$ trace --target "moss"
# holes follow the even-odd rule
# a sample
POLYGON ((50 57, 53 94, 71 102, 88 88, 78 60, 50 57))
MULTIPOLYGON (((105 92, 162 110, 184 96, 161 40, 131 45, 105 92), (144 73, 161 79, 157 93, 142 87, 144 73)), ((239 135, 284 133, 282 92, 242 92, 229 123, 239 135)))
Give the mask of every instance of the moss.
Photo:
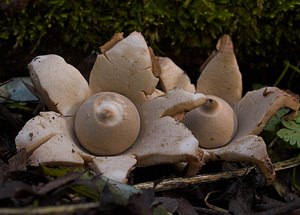
MULTIPOLYGON (((266 72, 274 69, 275 76, 281 71, 277 68, 284 68, 283 61, 287 60, 294 65, 298 64, 299 43, 300 3, 296 0, 275 0, 271 2, 260 0, 215 0, 211 1, 203 0, 194 1, 190 0, 149 0, 137 1, 105 0, 99 1, 91 0, 81 1, 51 0, 47 1, 39 0, 13 0, 9 1, 2 1, 0 7, 2 11, 0 15, 0 46, 2 54, 6 52, 8 57, 14 54, 19 49, 25 50, 31 56, 42 52, 53 51, 59 53, 64 51, 58 49, 72 49, 71 54, 75 51, 83 56, 93 51, 98 51, 98 47, 109 39, 116 32, 122 32, 126 35, 134 30, 142 32, 148 42, 154 49, 156 54, 165 55, 171 55, 179 64, 183 63, 179 56, 184 56, 185 64, 200 64, 214 48, 217 38, 224 33, 228 33, 232 35, 239 61, 242 68, 248 71, 254 70, 260 72, 261 77, 266 77, 261 82, 268 81, 266 72)), ((252 73, 256 76, 257 72, 252 73)))

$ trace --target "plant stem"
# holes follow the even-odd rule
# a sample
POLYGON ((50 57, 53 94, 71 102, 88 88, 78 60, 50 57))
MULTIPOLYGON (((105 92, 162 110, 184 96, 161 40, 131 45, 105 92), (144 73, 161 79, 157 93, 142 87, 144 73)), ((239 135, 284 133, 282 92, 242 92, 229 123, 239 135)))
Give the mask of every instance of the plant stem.
POLYGON ((278 78, 274 84, 274 86, 277 86, 286 74, 289 68, 293 70, 299 74, 300 74, 300 69, 297 67, 291 64, 287 61, 284 62, 285 66, 284 70, 283 70, 278 78))
POLYGON ((300 69, 297 67, 291 64, 289 64, 289 67, 299 74, 300 74, 300 69))
MULTIPOLYGON (((136 188, 143 189, 153 189, 156 191, 170 190, 185 187, 191 185, 202 183, 215 182, 221 180, 228 179, 236 177, 240 177, 248 174, 252 169, 257 168, 253 166, 251 167, 238 169, 233 171, 223 172, 211 174, 203 174, 185 178, 180 177, 176 178, 166 179, 158 183, 152 182, 147 182, 134 185, 136 188)), ((300 165, 300 156, 293 158, 280 162, 275 163, 274 166, 275 171, 278 171, 294 167, 300 165)))
POLYGON ((274 86, 277 86, 283 78, 287 72, 289 67, 290 67, 290 65, 288 61, 286 61, 284 62, 285 66, 284 70, 283 70, 278 78, 274 84, 274 86))

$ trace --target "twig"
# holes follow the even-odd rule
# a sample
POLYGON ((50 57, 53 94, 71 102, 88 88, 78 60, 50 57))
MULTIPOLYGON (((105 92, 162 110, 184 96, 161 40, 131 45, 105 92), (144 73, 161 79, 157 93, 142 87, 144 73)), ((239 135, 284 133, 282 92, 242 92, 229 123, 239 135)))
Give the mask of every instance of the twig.
MULTIPOLYGON (((173 189, 185 187, 191 185, 202 183, 211 182, 238 177, 246 175, 253 169, 255 168, 254 166, 246 168, 238 169, 237 170, 218 173, 210 174, 206 174, 198 175, 186 178, 181 177, 162 180, 162 181, 155 185, 155 182, 148 182, 142 183, 135 185, 136 188, 143 189, 155 189, 155 191, 171 190, 173 189)), ((296 157, 284 161, 275 163, 274 166, 275 171, 278 171, 294 167, 300 165, 300 157, 296 157)))
POLYGON ((0 208, 0 214, 4 214, 11 215, 11 214, 18 215, 31 214, 29 215, 40 214, 44 214, 42 215, 51 214, 70 214, 79 213, 77 212, 93 209, 95 209, 99 206, 99 202, 94 202, 92 203, 85 203, 73 205, 50 206, 42 207, 35 208, 35 207, 15 208, 0 208))
POLYGON ((221 212, 210 209, 198 207, 194 207, 194 208, 199 214, 206 215, 224 215, 228 214, 229 215, 229 213, 221 213, 221 212))

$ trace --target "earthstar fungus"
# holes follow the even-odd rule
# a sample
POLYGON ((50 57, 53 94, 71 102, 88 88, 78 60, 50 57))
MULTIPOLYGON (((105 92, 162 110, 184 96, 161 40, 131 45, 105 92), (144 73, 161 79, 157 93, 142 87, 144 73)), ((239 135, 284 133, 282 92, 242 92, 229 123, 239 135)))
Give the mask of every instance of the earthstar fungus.
POLYGON ((154 57, 142 36, 139 32, 134 32, 124 39, 122 34, 116 34, 111 41, 101 47, 102 54, 98 55, 90 75, 89 84, 75 68, 68 64, 60 57, 56 55, 37 56, 29 65, 30 75, 37 90, 50 111, 44 112, 28 121, 16 137, 16 148, 25 148, 28 155, 28 164, 33 165, 47 164, 52 165, 89 165, 96 171, 112 179, 126 183, 128 175, 133 168, 165 163, 187 163, 187 175, 196 175, 205 163, 214 160, 246 161, 256 164, 265 176, 268 184, 274 180, 275 174, 263 140, 259 135, 269 119, 282 107, 287 107, 294 111, 298 111, 300 105, 296 98, 277 88, 273 87, 252 91, 242 97, 242 80, 234 53, 232 41, 228 35, 221 36, 217 46, 217 50, 204 65, 196 87, 191 84, 187 75, 168 58, 154 57), (118 135, 119 132, 130 136, 118 135), (160 79, 161 86, 157 86, 160 79), (92 129, 94 125, 99 128, 92 129), (92 141, 87 140, 93 136, 92 141), (224 126, 228 129, 221 130, 224 126))
MULTIPOLYGON (((223 123, 223 130, 229 128, 230 134, 235 130, 231 128, 236 127, 236 131, 232 135, 229 141, 227 142, 229 135, 224 135, 224 133, 218 133, 221 129, 214 131, 219 134, 219 138, 224 137, 227 143, 226 145, 213 149, 208 147, 202 148, 204 152, 204 160, 207 162, 211 160, 246 161, 256 164, 264 175, 268 184, 272 183, 275 177, 275 173, 270 159, 267 153, 266 146, 262 138, 258 136, 262 131, 269 119, 281 108, 287 107, 294 111, 298 111, 300 106, 299 100, 295 97, 275 87, 268 87, 247 92, 245 96, 241 98, 242 92, 242 86, 241 77, 236 58, 234 54, 233 45, 229 35, 224 35, 219 40, 217 46, 217 50, 201 68, 202 72, 199 77, 196 88, 197 92, 218 96, 229 104, 232 107, 223 110, 228 113, 228 109, 232 109, 236 116, 236 120, 231 120, 231 124, 223 123)), ((216 115, 216 120, 224 120, 216 115)), ((201 138, 199 138, 199 143, 201 148, 201 138)))
MULTIPOLYGON (((91 72, 89 85, 76 69, 67 63, 60 57, 56 55, 37 56, 29 65, 30 75, 34 79, 33 83, 50 110, 39 115, 28 121, 16 137, 16 148, 25 148, 29 157, 28 164, 33 165, 45 164, 54 165, 79 165, 88 164, 95 170, 114 180, 125 182, 130 171, 136 166, 144 166, 165 163, 171 163, 186 162, 190 164, 188 174, 192 175, 197 173, 201 164, 203 153, 198 147, 198 141, 184 125, 173 118, 174 114, 192 110, 207 101, 206 96, 200 93, 189 92, 179 89, 173 89, 158 97, 162 92, 155 88, 159 80, 153 74, 150 52, 142 35, 138 32, 134 32, 124 39, 120 34, 102 48, 104 52, 98 56, 91 72), (129 142, 125 144, 118 140, 117 134, 106 135, 110 130, 121 129, 110 126, 106 132, 94 132, 90 127, 99 122, 91 122, 93 117, 106 121, 109 125, 117 124, 125 118, 131 118, 124 124, 134 130, 129 142), (91 144, 107 144, 106 146, 99 146, 94 153, 94 148, 84 146, 90 144, 86 139, 94 134, 99 135, 91 144), (112 94, 126 99, 125 105, 112 99, 112 94), (134 109, 134 114, 120 114, 119 110, 134 109), (109 99, 106 98, 104 104, 96 100, 103 95, 108 95, 109 99), (130 126, 130 120, 135 121, 137 126, 130 126), (77 97, 75 101, 65 103, 73 97, 77 97), (106 142, 109 137, 113 138, 112 142, 106 142), (121 149, 116 150, 116 145, 121 145, 121 149), (80 93, 74 86, 79 86, 80 93), (54 70, 55 76, 50 75, 54 70), (93 133, 84 134, 88 131, 93 133)), ((125 128, 124 133, 128 133, 125 128)))
POLYGON ((200 68, 201 75, 199 77, 197 81, 196 91, 209 95, 214 95, 220 97, 232 106, 239 100, 241 99, 242 93, 242 78, 237 61, 236 57, 235 57, 233 44, 229 35, 223 35, 218 41, 215 52, 206 60, 200 68))
POLYGON ((140 121, 139 112, 131 101, 123 95, 112 92, 99 92, 87 98, 79 108, 76 115, 75 122, 75 132, 82 146, 92 154, 97 155, 115 155, 121 153, 133 145, 140 131, 140 121))
POLYGON ((160 72, 159 76, 160 80, 160 86, 162 90, 166 92, 167 91, 174 88, 178 88, 183 89, 189 92, 195 92, 195 86, 191 83, 190 79, 184 71, 173 62, 170 58, 166 57, 157 57, 158 63, 160 67, 160 72))
POLYGON ((57 55, 46 55, 40 56, 34 58, 28 66, 30 73, 30 77, 33 83, 35 88, 42 98, 47 107, 52 110, 60 113, 66 116, 75 114, 81 102, 91 94, 91 92, 87 82, 85 81, 83 76, 80 74, 76 68, 69 64, 67 64, 63 58, 57 55))
MULTIPOLYGON (((229 35, 223 35, 219 40, 217 44, 216 50, 203 64, 200 69, 201 73, 197 81, 196 92, 206 94, 208 99, 205 104, 182 115, 178 119, 184 123, 192 132, 199 142, 199 147, 204 154, 203 163, 215 160, 221 160, 251 162, 257 165, 266 178, 266 183, 272 183, 275 177, 275 173, 263 139, 258 136, 270 118, 281 108, 288 107, 294 112, 298 111, 300 104, 297 98, 275 87, 268 87, 248 92, 242 98, 242 78, 233 49, 233 44, 229 35)), ((173 76, 178 77, 183 76, 175 71, 173 66, 167 71, 161 70, 160 80, 164 79, 161 75, 171 73, 174 69, 173 76)), ((164 84, 166 91, 176 87, 182 86, 173 81, 173 84, 164 84)), ((175 64, 168 61, 169 65, 175 64)), ((167 67, 163 64, 163 68, 167 69, 167 67)), ((183 80, 181 84, 186 82, 183 80)))
POLYGON ((222 147, 228 143, 232 139, 235 134, 237 127, 237 118, 235 113, 231 106, 225 101, 219 97, 215 96, 208 95, 207 98, 208 98, 207 102, 203 105, 199 107, 194 109, 186 114, 183 123, 192 131, 193 135, 197 138, 199 142, 199 146, 205 148, 209 149, 222 147))

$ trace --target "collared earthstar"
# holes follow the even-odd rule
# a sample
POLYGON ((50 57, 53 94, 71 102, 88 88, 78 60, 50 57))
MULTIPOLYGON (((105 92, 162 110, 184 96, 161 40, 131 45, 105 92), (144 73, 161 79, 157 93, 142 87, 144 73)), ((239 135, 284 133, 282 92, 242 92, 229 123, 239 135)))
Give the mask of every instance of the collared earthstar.
MULTIPOLYGON (((213 160, 244 161, 250 162, 256 164, 264 175, 268 184, 275 180, 275 172, 267 152, 266 145, 263 140, 259 135, 271 117, 274 116, 279 109, 286 107, 291 109, 291 116, 299 110, 300 104, 298 99, 292 95, 275 87, 267 87, 247 92, 242 98, 242 78, 234 51, 232 40, 229 35, 223 35, 219 40, 217 44, 217 49, 200 68, 201 72, 196 85, 196 92, 205 94, 208 99, 205 104, 181 116, 181 120, 192 132, 194 136, 198 139, 200 147, 204 154, 203 163, 213 160)), ((179 86, 183 86, 188 91, 193 92, 188 81, 182 70, 170 60, 166 61, 159 61, 161 64, 160 79, 162 86, 168 86, 163 89, 167 91, 179 86), (172 80, 170 80, 164 75, 170 73, 172 71, 172 80)))
POLYGON ((65 61, 62 57, 55 55, 47 55, 35 57, 29 65, 30 76, 35 88, 40 95, 50 111, 41 113, 27 122, 15 139, 17 148, 25 148, 28 153, 28 165, 79 165, 88 164, 96 171, 114 180, 126 182, 128 174, 134 167, 168 163, 189 162, 188 175, 197 174, 203 154, 198 145, 198 141, 186 127, 172 117, 178 113, 189 111, 206 102, 206 96, 200 93, 187 92, 181 89, 174 89, 158 97, 160 93, 156 88, 159 79, 153 75, 152 62, 149 49, 142 35, 138 32, 134 32, 124 39, 120 33, 102 48, 103 54, 98 55, 92 70, 88 84, 79 71, 65 61), (90 146, 94 143, 98 146, 90 146))
POLYGON ((268 120, 280 107, 288 107, 295 111, 299 109, 299 103, 293 97, 277 88, 267 88, 267 96, 264 89, 248 93, 241 99, 241 77, 233 51, 231 40, 226 36, 220 39, 217 53, 207 64, 198 81, 196 89, 190 82, 186 74, 169 59, 154 57, 141 34, 135 31, 125 38, 120 33, 101 48, 102 54, 98 55, 90 75, 89 84, 75 68, 56 55, 47 55, 35 57, 29 65, 30 76, 35 87, 50 111, 44 112, 28 121, 16 137, 16 145, 18 149, 25 148, 28 155, 28 164, 33 165, 47 164, 52 165, 79 165, 88 164, 96 171, 112 179, 126 183, 128 174, 136 167, 167 163, 188 163, 187 175, 196 175, 205 162, 218 159, 240 161, 249 161, 255 163, 270 182, 274 179, 275 175, 262 138, 257 136, 261 131, 268 120), (227 132, 227 140, 220 145, 211 147, 197 135, 198 130, 210 129, 208 138, 215 139, 220 136, 220 121, 228 128, 232 122, 231 131, 227 132), (220 112, 220 116, 233 116, 218 120, 208 119, 212 116, 207 114, 195 123, 188 120, 198 118, 199 109, 210 109, 217 110, 225 105, 231 114, 220 112), (161 90, 156 89, 159 78, 161 82, 161 90), (154 71, 158 64, 161 71, 154 71), (175 77, 172 82, 168 77, 175 77))

